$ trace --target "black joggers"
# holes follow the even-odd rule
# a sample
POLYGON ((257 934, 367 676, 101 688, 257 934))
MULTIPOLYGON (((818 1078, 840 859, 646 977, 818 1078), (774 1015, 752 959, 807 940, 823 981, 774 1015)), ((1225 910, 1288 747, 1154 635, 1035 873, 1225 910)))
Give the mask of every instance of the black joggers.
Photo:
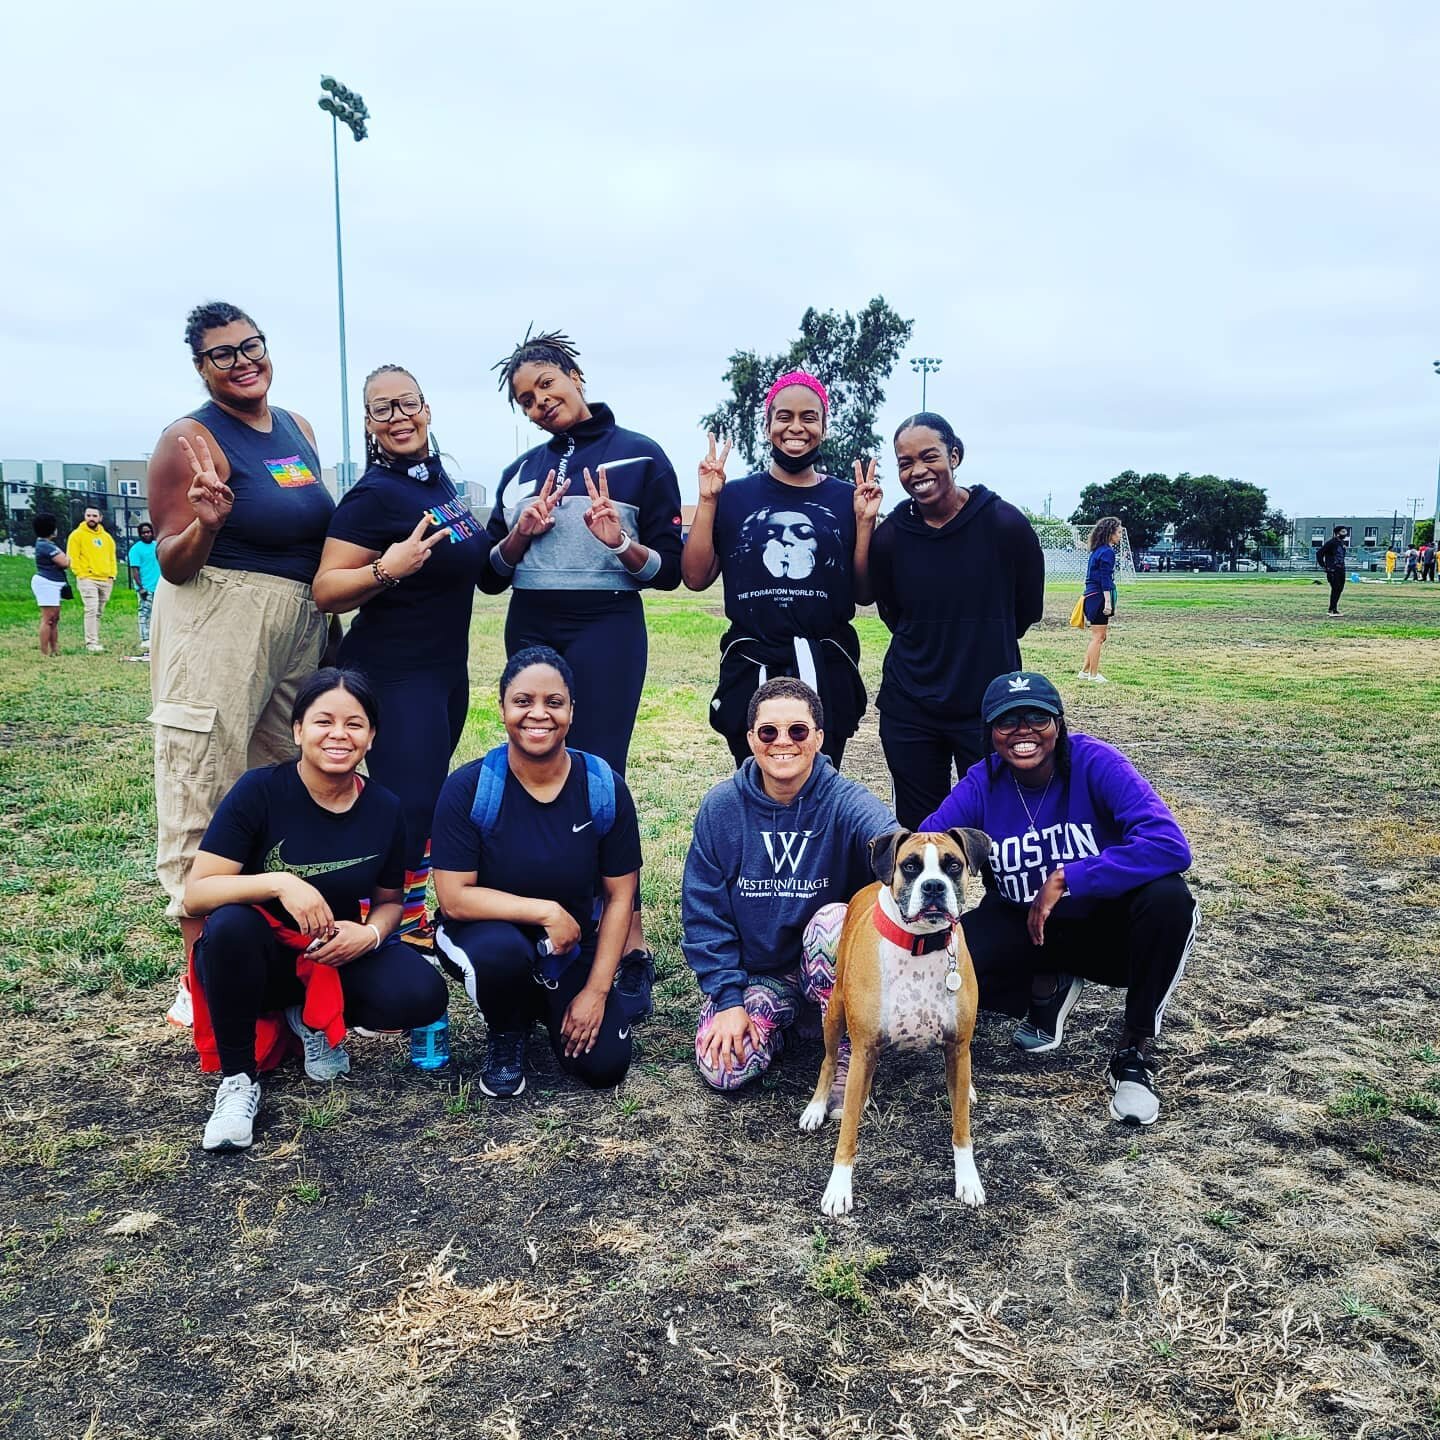
POLYGON ((951 768, 953 760, 957 779, 986 755, 985 729, 977 716, 973 722, 942 726, 924 726, 889 716, 882 710, 879 722, 879 734, 893 786, 894 811, 902 827, 916 831, 952 790, 951 768))
POLYGON ((1345 587, 1346 581, 1346 571, 1341 568, 1327 570, 1327 576, 1330 587, 1330 594, 1329 609, 1330 613, 1338 613, 1339 598, 1345 587))

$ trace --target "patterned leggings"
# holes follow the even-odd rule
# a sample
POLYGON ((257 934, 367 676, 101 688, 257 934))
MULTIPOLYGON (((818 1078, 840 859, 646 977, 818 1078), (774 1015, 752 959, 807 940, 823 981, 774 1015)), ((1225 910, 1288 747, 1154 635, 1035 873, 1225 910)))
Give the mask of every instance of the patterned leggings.
POLYGON ((747 984, 743 1004, 762 1037, 760 1047, 753 1046, 748 1036, 744 1039, 745 1059, 738 1067, 725 1060, 717 1066, 707 1065, 701 1055, 717 1012, 712 1001, 707 998, 699 1014, 696 1039, 696 1062, 702 1076, 714 1089, 736 1090, 763 1074, 783 1051, 785 1031, 800 1021, 804 1031, 803 1011, 818 1004, 822 1019, 834 984, 836 955, 847 906, 836 903, 821 907, 807 924, 802 940, 802 962, 798 968, 780 974, 753 976, 747 984))

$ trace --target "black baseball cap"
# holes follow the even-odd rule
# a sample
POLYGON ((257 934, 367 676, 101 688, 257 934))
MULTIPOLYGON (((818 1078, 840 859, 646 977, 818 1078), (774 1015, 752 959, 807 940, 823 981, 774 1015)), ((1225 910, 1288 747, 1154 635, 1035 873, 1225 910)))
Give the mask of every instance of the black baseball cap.
POLYGON ((1015 671, 999 676, 988 685, 982 701, 982 720, 988 726, 999 717, 1015 709, 1035 709, 1060 717, 1064 714, 1063 703, 1059 692, 1046 677, 1036 672, 1015 671))

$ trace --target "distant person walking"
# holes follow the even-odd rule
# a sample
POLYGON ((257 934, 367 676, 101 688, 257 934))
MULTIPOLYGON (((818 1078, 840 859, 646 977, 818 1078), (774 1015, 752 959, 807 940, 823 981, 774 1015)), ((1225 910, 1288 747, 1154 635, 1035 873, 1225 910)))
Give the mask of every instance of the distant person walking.
POLYGON ((61 601, 67 581, 65 571, 71 567, 69 555, 54 542, 58 524, 54 516, 38 513, 34 518, 36 574, 32 577, 31 588, 40 611, 39 630, 39 647, 42 657, 59 655, 58 628, 61 601))
POLYGON ((66 547, 84 608, 84 629, 86 650, 91 653, 104 653, 100 640, 100 620, 109 601, 117 573, 116 549, 114 539, 104 527, 102 512, 97 506, 86 507, 83 522, 71 532, 66 547))
POLYGON ((1078 679, 1107 684, 1107 678, 1099 670, 1100 652, 1108 636, 1109 623, 1115 609, 1117 597, 1114 576, 1117 547, 1123 532, 1121 521, 1116 517, 1102 517, 1093 527, 1089 539, 1089 555, 1084 586, 1083 615, 1092 629, 1078 679))
POLYGON ((1412 543, 1405 552, 1405 568, 1404 581, 1418 579, 1418 568, 1419 552, 1417 547, 1412 543))
POLYGON ((131 583, 137 595, 140 650, 148 652, 150 648, 150 625, 153 601, 161 575, 153 526, 147 522, 138 527, 139 540, 130 546, 127 557, 131 583))
POLYGON ((1421 547, 1419 555, 1420 573, 1422 581, 1436 582, 1437 578, 1437 548, 1433 540, 1421 547))
POLYGON ((1331 538, 1323 544, 1317 554, 1317 563, 1326 573, 1330 587, 1329 616, 1337 616, 1341 613, 1338 609, 1338 602, 1346 583, 1346 559, 1348 552, 1349 529, 1344 526, 1335 526, 1331 538))
POLYGON ((1387 583, 1392 582, 1397 560, 1397 554, 1393 547, 1388 548, 1385 557, 1385 567, 1387 583))

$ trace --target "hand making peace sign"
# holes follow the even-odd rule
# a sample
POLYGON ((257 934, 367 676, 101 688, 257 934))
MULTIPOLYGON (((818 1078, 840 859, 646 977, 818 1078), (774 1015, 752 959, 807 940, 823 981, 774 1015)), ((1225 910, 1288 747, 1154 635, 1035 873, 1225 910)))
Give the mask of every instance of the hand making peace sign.
POLYGON ((725 464, 731 449, 731 442, 725 438, 722 450, 717 454, 717 435, 707 432, 708 448, 706 456, 700 461, 698 469, 699 493, 701 501, 717 499, 726 481, 725 464))
POLYGON ((598 474, 598 485, 587 466, 584 471, 584 480, 591 503, 584 517, 585 523, 597 540, 613 550, 618 546, 624 533, 619 514, 608 490, 606 467, 601 465, 598 474))
POLYGON ((860 459, 854 462, 855 487, 854 506, 856 521, 874 523, 878 515, 883 495, 882 487, 875 481, 877 462, 872 458, 866 466, 860 459))
POLYGON ((555 523, 553 512, 561 499, 556 493, 556 471, 552 469, 538 493, 521 511, 515 523, 515 532, 528 540, 547 532, 555 523))
POLYGON ((447 526, 422 539, 425 529, 434 523, 430 512, 426 511, 422 515, 415 528, 408 537, 389 546, 380 558, 380 567, 396 580, 406 578, 420 569, 429 558, 432 548, 450 535, 451 527, 447 526))
POLYGON ((224 525, 233 507, 235 497, 231 488, 219 479, 209 447, 204 437, 197 432, 193 443, 183 435, 178 436, 179 444, 191 468, 192 476, 185 495, 203 528, 216 532, 224 525))

